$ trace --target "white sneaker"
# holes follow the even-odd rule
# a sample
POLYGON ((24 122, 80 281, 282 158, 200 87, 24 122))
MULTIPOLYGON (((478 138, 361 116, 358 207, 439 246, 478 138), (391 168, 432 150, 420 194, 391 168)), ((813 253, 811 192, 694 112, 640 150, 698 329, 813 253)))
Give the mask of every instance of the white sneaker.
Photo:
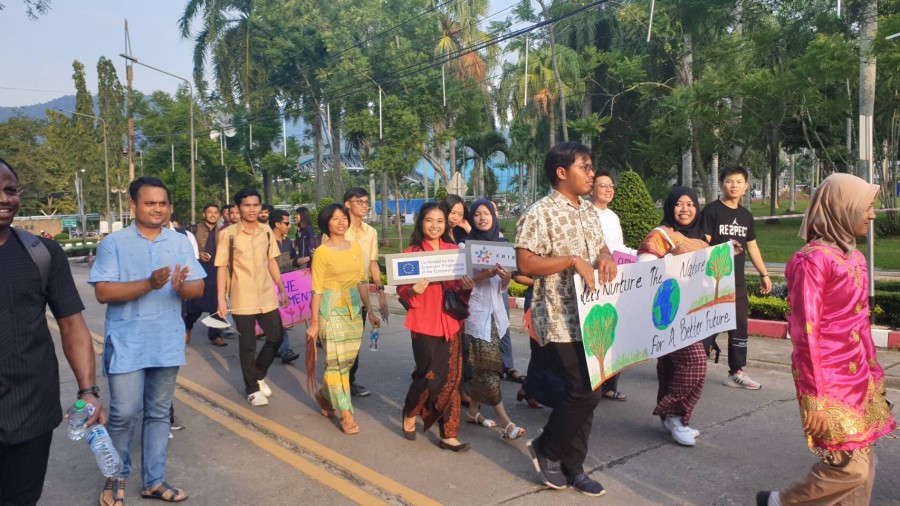
POLYGON ((759 390, 762 386, 761 384, 753 380, 745 373, 741 370, 739 370, 733 375, 729 375, 724 381, 724 385, 735 388, 740 388, 752 390, 759 390))
MULTIPOLYGON (((671 433, 670 428, 666 427, 665 420, 660 419, 660 423, 661 421, 660 429, 662 433, 671 433)), ((692 434, 694 438, 698 438, 700 435, 700 431, 694 428, 688 426, 684 426, 690 429, 692 434)))
POLYGON ((267 385, 264 379, 262 380, 258 380, 258 384, 260 389, 260 391, 266 398, 271 397, 273 392, 272 392, 271 388, 267 385))
POLYGON ((668 416, 664 423, 677 443, 684 446, 694 446, 696 442, 692 430, 688 427, 684 426, 680 416, 668 416))
POLYGON ((247 399, 249 403, 253 406, 258 407, 263 406, 267 406, 269 403, 268 399, 263 395, 261 391, 259 392, 255 392, 248 395, 247 399))

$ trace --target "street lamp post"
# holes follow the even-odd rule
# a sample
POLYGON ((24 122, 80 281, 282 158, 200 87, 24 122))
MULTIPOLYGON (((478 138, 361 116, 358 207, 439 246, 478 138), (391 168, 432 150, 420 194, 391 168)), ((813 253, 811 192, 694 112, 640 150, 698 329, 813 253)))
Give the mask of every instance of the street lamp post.
POLYGON ((184 82, 189 86, 190 96, 190 140, 189 145, 191 168, 191 219, 192 223, 196 223, 196 196, 195 173, 194 138, 194 118, 193 95, 193 87, 190 80, 141 62, 135 57, 124 54, 120 54, 120 56, 131 62, 180 80, 184 82))
POLYGON ((65 111, 60 109, 56 109, 62 112, 67 112, 71 114, 87 117, 99 120, 103 125, 104 149, 105 171, 106 203, 106 219, 109 224, 110 230, 111 233, 111 214, 110 195, 109 174, 108 155, 107 132, 107 124, 105 120, 97 116, 71 111, 65 111))

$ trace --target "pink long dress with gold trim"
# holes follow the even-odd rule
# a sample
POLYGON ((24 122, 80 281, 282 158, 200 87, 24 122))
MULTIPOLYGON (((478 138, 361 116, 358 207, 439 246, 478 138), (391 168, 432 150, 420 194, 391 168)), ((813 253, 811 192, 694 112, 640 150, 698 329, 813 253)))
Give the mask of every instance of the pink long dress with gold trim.
POLYGON ((787 318, 793 346, 792 367, 802 418, 811 410, 827 410, 830 434, 824 439, 807 438, 810 449, 821 455, 826 451, 848 451, 866 448, 879 438, 894 431, 896 423, 883 396, 884 388, 883 370, 877 361, 869 323, 867 264, 862 254, 856 249, 846 256, 841 250, 812 241, 792 256, 786 267, 785 274, 788 282, 790 311, 787 318))

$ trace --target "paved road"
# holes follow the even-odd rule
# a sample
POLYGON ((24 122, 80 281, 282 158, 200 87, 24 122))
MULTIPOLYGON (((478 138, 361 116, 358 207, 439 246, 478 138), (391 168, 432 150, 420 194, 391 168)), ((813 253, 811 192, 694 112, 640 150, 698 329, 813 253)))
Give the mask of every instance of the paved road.
MULTIPOLYGON (((788 371, 790 342, 753 338, 750 348, 753 376, 765 385, 759 392, 739 391, 721 385, 727 371, 724 362, 710 365, 706 387, 691 424, 703 432, 695 448, 680 448, 658 429, 658 420, 651 415, 657 390, 654 363, 639 364, 624 373, 619 386, 629 397, 625 403, 605 400, 597 407, 587 466, 609 491, 604 498, 589 498, 571 491, 552 491, 540 485, 525 451, 525 438, 515 441, 501 440, 499 431, 463 423, 460 439, 474 443, 472 451, 459 455, 437 449, 434 431, 410 443, 400 435, 400 409, 413 365, 408 335, 402 326, 403 316, 396 313, 382 331, 378 352, 362 348, 359 381, 369 387, 374 395, 353 401, 361 433, 351 437, 341 433, 336 423, 320 416, 306 390, 302 360, 287 366, 275 361, 268 377, 274 392, 270 406, 251 409, 244 399, 235 340, 225 349, 208 345, 202 327, 196 329, 178 382, 176 411, 188 426, 170 441, 167 480, 191 493, 188 505, 260 504, 273 505, 320 504, 626 504, 630 506, 657 504, 749 505, 758 490, 785 486, 814 463, 800 431, 793 386, 788 371)), ((55 435, 42 505, 94 505, 103 481, 83 444, 67 440, 62 426, 55 435)), ((887 440, 878 446, 880 462, 873 505, 900 504, 900 442, 887 440)), ((534 437, 545 422, 549 411, 530 409, 514 400, 518 385, 504 381, 503 392, 509 414, 534 437)), ((103 311, 84 282, 87 270, 78 266, 72 268, 87 307, 86 318, 93 332, 102 332, 103 311)), ((880 352, 894 386, 900 385, 900 352, 880 352)), ((527 336, 517 332, 513 336, 516 363, 523 372, 528 360, 527 336)), ((70 370, 62 362, 62 403, 69 404, 75 388, 70 370)), ((135 459, 136 474, 128 483, 128 502, 139 502, 139 455, 135 459)), ((291 331, 294 348, 303 354, 301 330, 291 331)), ((888 395, 900 400, 900 392, 891 388, 888 395)), ((97 380, 107 393, 105 379, 97 380)))

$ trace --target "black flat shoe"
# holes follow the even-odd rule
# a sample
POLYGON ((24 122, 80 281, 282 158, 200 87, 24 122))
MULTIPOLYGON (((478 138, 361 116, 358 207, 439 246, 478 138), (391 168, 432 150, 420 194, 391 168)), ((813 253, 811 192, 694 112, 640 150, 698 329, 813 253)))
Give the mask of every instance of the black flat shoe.
POLYGON ((449 450, 458 453, 464 452, 468 451, 471 447, 471 443, 462 443, 458 445, 452 445, 443 441, 439 441, 439 447, 444 450, 449 450))
POLYGON ((415 430, 409 431, 404 430, 406 429, 402 429, 403 435, 406 439, 411 441, 415 441, 417 436, 415 430))

